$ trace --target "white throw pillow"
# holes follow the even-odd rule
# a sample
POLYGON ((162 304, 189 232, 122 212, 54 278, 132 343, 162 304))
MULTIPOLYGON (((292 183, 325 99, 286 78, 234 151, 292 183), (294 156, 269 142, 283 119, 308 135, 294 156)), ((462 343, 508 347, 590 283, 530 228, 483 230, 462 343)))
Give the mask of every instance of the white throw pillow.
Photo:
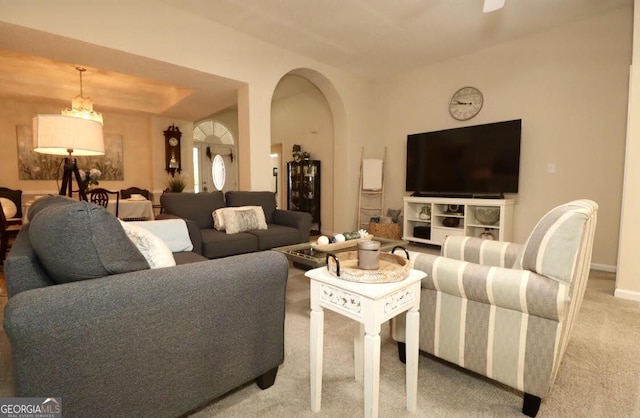
POLYGON ((193 251, 193 245, 191 241, 186 223, 183 219, 165 219, 163 220, 141 221, 133 221, 127 222, 127 225, 133 225, 148 230, 159 238, 168 246, 172 253, 187 251, 193 251))
POLYGON ((13 201, 7 198, 1 197, 0 198, 0 203, 6 219, 9 219, 14 217, 17 213, 17 208, 13 201))
POLYGON ((243 207, 228 208, 233 210, 224 212, 224 221, 226 228, 226 233, 230 234, 252 230, 267 229, 266 221, 263 209, 261 206, 241 206, 243 207))
POLYGON ((121 224, 126 234, 146 259, 151 269, 166 267, 175 266, 176 262, 170 249, 161 239, 151 232, 144 228, 121 221, 121 224))
POLYGON ((224 231, 226 227, 225 226, 224 214, 226 211, 230 211, 236 208, 231 208, 223 207, 225 208, 220 208, 213 211, 212 214, 214 223, 214 227, 215 229, 220 231, 224 231))

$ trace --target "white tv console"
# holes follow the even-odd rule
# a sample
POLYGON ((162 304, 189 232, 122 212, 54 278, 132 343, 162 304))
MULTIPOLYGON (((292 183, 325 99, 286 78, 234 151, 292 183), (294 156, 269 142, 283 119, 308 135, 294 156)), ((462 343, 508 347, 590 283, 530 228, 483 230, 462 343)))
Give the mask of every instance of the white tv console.
POLYGON ((495 240, 512 241, 513 199, 484 199, 462 198, 426 197, 412 197, 408 196, 403 198, 403 239, 409 241, 437 245, 442 245, 444 238, 451 235, 478 237, 482 234, 491 234, 495 240), (493 225, 484 225, 475 218, 475 207, 497 207, 501 210, 498 222, 493 225), (426 220, 424 215, 420 217, 421 212, 426 205, 430 211, 430 218, 426 220), (447 222, 459 223, 455 226, 447 226, 447 222))

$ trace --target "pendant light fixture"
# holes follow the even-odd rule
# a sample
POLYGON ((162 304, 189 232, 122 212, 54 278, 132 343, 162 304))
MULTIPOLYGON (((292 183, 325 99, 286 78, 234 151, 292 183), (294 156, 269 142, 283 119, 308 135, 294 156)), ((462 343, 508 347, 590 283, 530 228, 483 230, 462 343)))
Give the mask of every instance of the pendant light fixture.
POLYGON ((85 119, 95 120, 101 124, 103 124, 103 120, 102 115, 98 112, 94 111, 91 99, 83 96, 82 74, 87 70, 82 67, 76 67, 76 69, 79 73, 80 85, 80 94, 72 99, 72 107, 62 111, 62 115, 78 117, 85 119))
POLYGON ((39 153, 65 156, 63 179, 59 194, 72 196, 72 185, 74 177, 77 183, 81 200, 88 200, 81 184, 81 180, 75 156, 95 156, 104 154, 103 119, 101 114, 93 110, 93 105, 90 99, 82 96, 82 72, 87 71, 83 68, 76 67, 80 74, 80 94, 72 100, 72 108, 63 110, 61 114, 38 114, 33 119, 33 131, 34 151, 39 153))

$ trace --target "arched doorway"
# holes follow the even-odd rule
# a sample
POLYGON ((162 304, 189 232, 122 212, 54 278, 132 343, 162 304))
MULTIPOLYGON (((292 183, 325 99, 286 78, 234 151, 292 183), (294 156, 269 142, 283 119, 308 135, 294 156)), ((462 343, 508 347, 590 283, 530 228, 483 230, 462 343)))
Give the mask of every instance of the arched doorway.
POLYGON ((220 190, 224 192, 238 189, 237 154, 236 142, 230 130, 224 124, 209 118, 195 124, 193 132, 194 191, 201 192, 220 190))
POLYGON ((320 213, 322 233, 327 234, 334 234, 334 226, 334 131, 332 111, 324 93, 312 82, 306 77, 290 73, 282 77, 273 94, 271 109, 271 135, 272 153, 275 147, 279 147, 283 151, 279 159, 281 165, 277 171, 282 174, 280 201, 283 208, 287 209, 287 163, 293 159, 292 150, 294 145, 300 146, 303 153, 308 153, 310 159, 320 161, 320 213))

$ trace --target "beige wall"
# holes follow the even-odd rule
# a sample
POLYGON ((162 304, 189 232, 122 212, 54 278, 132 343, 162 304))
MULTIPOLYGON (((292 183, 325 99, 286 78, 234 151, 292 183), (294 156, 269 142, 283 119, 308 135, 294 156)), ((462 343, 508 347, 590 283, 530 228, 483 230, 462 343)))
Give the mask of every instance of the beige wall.
POLYGON ((634 11, 633 58, 634 63, 631 70, 628 128, 626 140, 626 150, 625 179, 623 192, 622 213, 620 227, 620 235, 615 295, 621 297, 632 299, 640 301, 640 257, 638 257, 638 246, 637 242, 640 235, 640 216, 638 210, 640 206, 640 190, 638 183, 640 176, 640 131, 640 118, 639 114, 640 106, 640 2, 636 1, 636 7, 634 11))
POLYGON ((631 8, 624 8, 595 18, 579 22, 415 71, 402 74, 379 83, 378 92, 380 127, 389 149, 390 168, 385 172, 390 186, 387 195, 387 207, 398 207, 404 194, 406 138, 407 134, 515 119, 523 119, 519 191, 514 216, 514 241, 523 242, 539 218, 548 210, 556 205, 577 198, 594 199, 600 206, 593 258, 594 263, 613 269, 616 263, 625 143, 628 72, 631 54, 631 8), (467 122, 457 122, 448 114, 448 102, 458 88, 468 85, 478 87, 484 93, 484 106, 478 116, 467 122), (557 171, 553 174, 547 172, 547 164, 555 164, 557 171))

